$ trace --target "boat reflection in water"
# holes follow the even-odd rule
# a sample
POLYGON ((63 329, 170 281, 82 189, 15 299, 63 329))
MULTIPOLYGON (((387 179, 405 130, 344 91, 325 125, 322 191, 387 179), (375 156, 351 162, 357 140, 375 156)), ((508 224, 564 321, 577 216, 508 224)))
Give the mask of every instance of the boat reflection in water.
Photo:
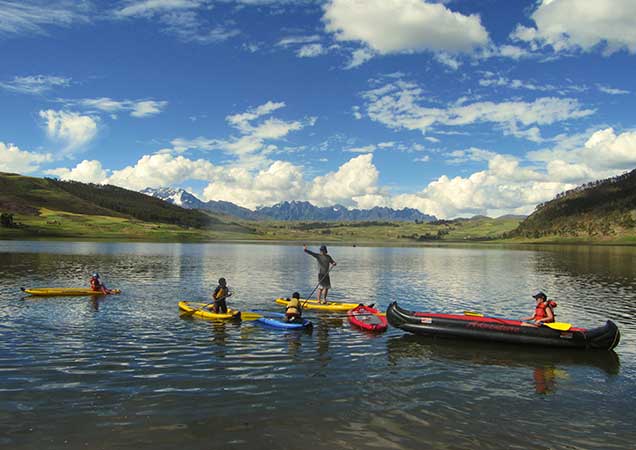
POLYGON ((554 393, 559 383, 567 381, 570 377, 570 372, 577 367, 585 367, 596 368, 611 376, 618 375, 620 370, 619 356, 613 351, 583 351, 576 349, 564 349, 544 347, 532 347, 486 342, 473 342, 442 339, 406 334, 399 337, 390 338, 387 343, 389 365, 398 365, 403 360, 417 360, 421 364, 439 362, 447 366, 449 362, 465 363, 471 365, 498 367, 513 369, 518 368, 532 369, 528 376, 533 380, 535 392, 541 394, 549 394, 554 393))

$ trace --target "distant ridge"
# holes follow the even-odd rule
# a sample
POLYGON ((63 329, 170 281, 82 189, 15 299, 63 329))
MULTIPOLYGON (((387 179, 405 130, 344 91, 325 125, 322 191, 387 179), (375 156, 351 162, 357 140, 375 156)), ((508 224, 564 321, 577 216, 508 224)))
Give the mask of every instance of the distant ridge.
POLYGON ((416 221, 429 222, 437 219, 433 216, 421 213, 418 209, 406 208, 400 210, 384 207, 376 207, 369 209, 349 209, 341 205, 335 205, 327 207, 318 207, 306 201, 286 201, 270 207, 263 207, 256 209, 259 213, 277 220, 293 220, 330 221, 416 221))
POLYGON ((156 197, 184 208, 199 209, 233 216, 248 220, 310 221, 414 221, 429 222, 437 219, 433 216, 424 214, 414 208, 405 208, 400 210, 384 207, 376 207, 369 209, 349 209, 341 205, 335 205, 327 207, 318 207, 306 201, 285 201, 269 207, 261 207, 254 211, 239 206, 233 203, 224 201, 213 201, 203 202, 193 195, 182 189, 166 188, 155 189, 151 188, 145 188, 142 193, 156 197))
POLYGON ((264 220, 269 218, 263 216, 258 213, 230 202, 222 201, 213 201, 203 202, 192 194, 180 188, 146 188, 141 191, 142 193, 188 209, 202 209, 214 213, 232 216, 247 220, 264 220))
POLYGON ((559 194, 555 199, 538 205, 533 213, 519 225, 517 229, 508 234, 512 237, 518 236, 532 238, 539 238, 547 236, 578 237, 615 237, 626 233, 633 234, 636 224, 636 169, 619 176, 588 183, 566 192, 559 194))

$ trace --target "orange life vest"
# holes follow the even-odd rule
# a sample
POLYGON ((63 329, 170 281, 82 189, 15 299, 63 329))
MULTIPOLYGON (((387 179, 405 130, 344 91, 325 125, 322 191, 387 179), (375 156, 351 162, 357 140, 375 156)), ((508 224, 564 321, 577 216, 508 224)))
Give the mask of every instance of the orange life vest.
POLYGON ((554 322, 554 310, 557 306, 556 302, 551 300, 547 300, 542 302, 536 307, 535 312, 535 320, 542 319, 548 317, 546 310, 549 306, 552 311, 553 313, 553 319, 548 322, 554 322))

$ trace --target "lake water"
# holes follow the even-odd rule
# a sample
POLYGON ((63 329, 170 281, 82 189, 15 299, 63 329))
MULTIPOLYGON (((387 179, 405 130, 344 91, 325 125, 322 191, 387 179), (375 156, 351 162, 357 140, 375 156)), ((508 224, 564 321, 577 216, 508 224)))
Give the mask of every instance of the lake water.
POLYGON ((585 327, 600 326, 608 317, 618 324, 623 337, 615 352, 561 351, 416 338, 394 328, 378 336, 352 328, 343 315, 305 312, 314 322, 313 332, 285 332, 261 327, 256 322, 218 323, 178 316, 177 300, 207 300, 221 275, 235 291, 229 305, 241 309, 283 310, 272 299, 299 291, 306 295, 316 286, 316 262, 298 246, 230 244, 175 244, 0 241, 0 449, 366 449, 479 448, 634 449, 636 416, 636 248, 606 247, 455 248, 451 247, 393 248, 329 247, 338 264, 332 275, 333 299, 377 304, 383 309, 393 300, 410 309, 443 312, 476 311, 513 319, 533 313, 532 291, 540 287, 558 302, 557 319, 585 327), (98 298, 24 298, 18 287, 85 286, 92 271, 99 271, 109 287, 122 288, 122 295, 98 298))

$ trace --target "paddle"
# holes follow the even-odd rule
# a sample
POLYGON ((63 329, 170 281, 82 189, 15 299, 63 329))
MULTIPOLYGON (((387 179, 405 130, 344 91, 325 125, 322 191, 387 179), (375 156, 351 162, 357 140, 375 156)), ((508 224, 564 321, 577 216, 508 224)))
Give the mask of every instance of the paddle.
POLYGON ((214 304, 213 302, 211 303, 209 303, 200 308, 194 308, 190 311, 182 311, 181 315, 182 314, 184 316, 191 316, 197 312, 202 311, 206 308, 210 307, 209 306, 214 304))
POLYGON ((301 308, 304 308, 306 304, 311 297, 320 285, 323 280, 327 277, 330 272, 335 266, 336 265, 331 265, 333 266, 330 266, 327 272, 320 278, 318 283, 311 292, 305 299, 305 300, 301 306, 301 308))
MULTIPOLYGON (((569 323, 557 322, 548 323, 542 322, 539 326, 543 325, 553 329, 561 331, 565 331, 569 330, 573 325, 569 323)), ((464 315, 469 316, 482 317, 486 317, 485 315, 480 313, 469 311, 464 311, 464 315)))

